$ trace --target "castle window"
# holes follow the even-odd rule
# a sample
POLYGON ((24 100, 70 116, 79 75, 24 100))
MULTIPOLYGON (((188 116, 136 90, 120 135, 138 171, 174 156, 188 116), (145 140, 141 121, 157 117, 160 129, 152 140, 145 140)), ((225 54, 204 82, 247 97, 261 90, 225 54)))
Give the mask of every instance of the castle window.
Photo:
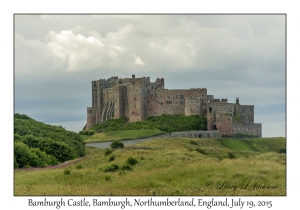
POLYGON ((177 100, 175 103, 176 104, 178 104, 177 100))
POLYGON ((133 85, 135 85, 135 82, 132 82, 133 85))
POLYGON ((134 97, 134 101, 136 101, 136 97, 134 97))
POLYGON ((180 99, 183 99, 184 97, 184 95, 180 95, 180 99))
POLYGON ((151 99, 153 96, 153 94, 150 94, 151 99))
POLYGON ((92 113, 92 110, 87 110, 87 113, 92 113))
POLYGON ((202 100, 202 103, 204 103, 204 100, 202 100))
POLYGON ((162 105, 163 105, 163 102, 159 103, 162 105))
POLYGON ((178 98, 178 95, 174 96, 177 98, 178 98))
POLYGON ((172 104, 172 101, 166 101, 166 104, 172 104))
POLYGON ((168 95, 167 98, 170 99, 170 95, 168 95))
POLYGON ((204 97, 204 94, 202 94, 202 97, 204 97))
POLYGON ((136 108, 136 105, 134 105, 134 108, 136 108))
POLYGON ((212 108, 210 106, 209 111, 211 114, 212 112, 212 108))
POLYGON ((155 97, 157 97, 157 94, 155 94, 155 97))
POLYGON ((183 101, 180 101, 180 104, 183 104, 183 101))

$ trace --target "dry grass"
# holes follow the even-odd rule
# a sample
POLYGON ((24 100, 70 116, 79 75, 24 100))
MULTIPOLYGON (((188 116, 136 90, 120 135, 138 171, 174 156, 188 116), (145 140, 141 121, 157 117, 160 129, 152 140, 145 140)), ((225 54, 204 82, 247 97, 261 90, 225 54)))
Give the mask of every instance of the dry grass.
POLYGON ((255 152, 251 154, 230 150, 222 146, 215 140, 197 139, 197 146, 190 143, 191 139, 176 138, 178 139, 160 139, 144 142, 137 145, 141 147, 146 147, 152 149, 142 149, 138 147, 135 149, 122 149, 116 150, 109 156, 104 155, 105 149, 87 148, 88 153, 80 162, 69 165, 62 168, 31 170, 15 170, 15 195, 147 195, 152 195, 153 191, 157 195, 195 195, 286 195, 286 175, 285 154, 273 153, 263 153, 255 152), (138 163, 132 167, 133 171, 125 171, 119 170, 115 172, 104 172, 98 169, 114 164, 118 164, 121 168, 129 157, 133 157, 137 159, 138 163), (237 155, 236 159, 228 159, 226 154, 230 151, 237 155), (207 155, 203 155, 194 149, 201 148, 207 152, 207 155), (111 155, 115 155, 115 160, 111 162, 107 161, 111 155), (70 170, 70 175, 65 175, 64 170, 70 170), (75 169, 78 164, 82 165, 82 169, 75 169))

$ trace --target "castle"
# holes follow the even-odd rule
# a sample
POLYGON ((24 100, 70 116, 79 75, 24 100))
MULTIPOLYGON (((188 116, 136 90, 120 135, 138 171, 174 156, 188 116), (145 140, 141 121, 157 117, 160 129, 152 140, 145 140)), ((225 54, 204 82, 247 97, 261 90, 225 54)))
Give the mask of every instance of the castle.
POLYGON ((110 119, 114 119, 122 117, 126 117, 129 122, 142 121, 151 116, 159 116, 164 114, 177 115, 175 114, 194 115, 198 115, 205 116, 207 120, 207 131, 219 130, 221 135, 231 135, 240 134, 255 135, 261 137, 262 131, 262 125, 259 123, 254 123, 254 105, 240 105, 238 97, 235 103, 228 103, 226 99, 215 99, 213 95, 207 95, 207 88, 175 89, 169 90, 164 88, 164 78, 157 78, 155 82, 150 82, 150 77, 135 78, 134 74, 131 78, 120 78, 114 76, 106 80, 100 79, 92 82, 92 107, 87 107, 87 121, 86 130, 97 124, 102 123, 110 119))

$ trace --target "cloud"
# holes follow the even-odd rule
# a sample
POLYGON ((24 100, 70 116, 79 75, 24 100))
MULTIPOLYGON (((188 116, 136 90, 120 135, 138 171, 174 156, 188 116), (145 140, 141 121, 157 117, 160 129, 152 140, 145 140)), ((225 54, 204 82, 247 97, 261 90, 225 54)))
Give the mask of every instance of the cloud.
POLYGON ((144 66, 145 64, 144 63, 139 56, 133 55, 134 60, 134 64, 140 66, 144 66))
MULTIPOLYGON (((115 74, 123 78, 135 73, 137 77, 148 75, 152 81, 157 77, 165 77, 165 87, 171 89, 208 88, 208 93, 218 98, 227 98, 231 102, 235 102, 235 97, 240 97, 241 104, 254 104, 259 110, 262 106, 268 109, 278 105, 276 112, 284 112, 285 91, 285 15, 92 15, 26 15, 15 15, 15 106, 17 111, 32 113, 34 117, 48 119, 43 121, 59 122, 68 121, 84 120, 86 107, 91 105, 90 92, 90 84, 92 80, 105 79, 115 74)), ((263 114, 263 108, 258 115, 263 114)))

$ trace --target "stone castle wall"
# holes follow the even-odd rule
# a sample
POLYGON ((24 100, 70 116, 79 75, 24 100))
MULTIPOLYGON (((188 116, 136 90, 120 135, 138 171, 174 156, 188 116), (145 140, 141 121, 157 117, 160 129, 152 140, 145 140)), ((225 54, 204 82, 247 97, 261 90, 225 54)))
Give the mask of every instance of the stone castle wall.
POLYGON ((249 123, 254 123, 254 106, 252 105, 238 105, 240 104, 236 105, 236 113, 240 115, 242 120, 244 121, 242 122, 249 123))
POLYGON ((232 116, 227 115, 223 115, 217 114, 216 121, 216 128, 220 131, 221 135, 232 135, 233 129, 232 131, 232 127, 233 121, 232 116))
POLYGON ((92 107, 87 107, 87 129, 91 128, 94 124, 102 123, 110 119, 116 119, 122 117, 126 117, 130 122, 143 121, 149 116, 160 116, 164 114, 177 115, 175 114, 194 115, 199 115, 207 117, 207 131, 218 131, 222 135, 232 135, 242 133, 246 133, 254 135, 261 135, 261 124, 254 124, 254 105, 240 105, 238 97, 236 103, 228 103, 226 99, 215 99, 213 95, 207 95, 207 88, 175 89, 170 90, 164 88, 165 83, 163 78, 157 78, 155 82, 150 82, 150 77, 136 78, 134 74, 131 78, 124 78, 112 77, 106 80, 100 79, 91 83, 92 89, 92 107), (241 116, 243 124, 235 123, 232 117, 236 115, 241 116))
POLYGON ((239 123, 235 122, 237 123, 233 123, 232 130, 233 130, 232 134, 245 134, 256 135, 260 137, 262 137, 262 124, 260 123, 239 123))

